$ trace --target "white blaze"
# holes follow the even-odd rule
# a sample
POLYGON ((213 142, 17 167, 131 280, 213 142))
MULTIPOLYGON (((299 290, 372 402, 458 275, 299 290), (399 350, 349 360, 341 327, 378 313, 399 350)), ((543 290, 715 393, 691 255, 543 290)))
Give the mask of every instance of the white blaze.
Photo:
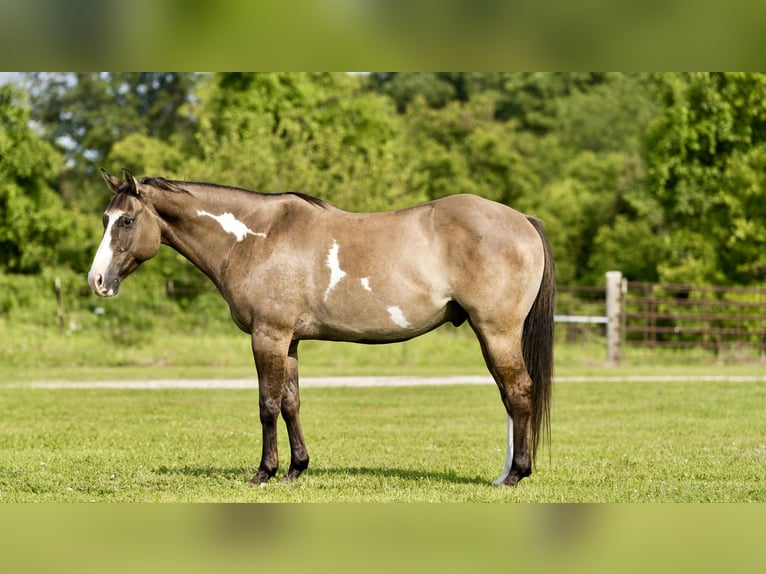
POLYGON ((330 293, 347 274, 340 267, 338 254, 339 254, 339 244, 334 240, 332 246, 328 252, 326 262, 326 264, 330 271, 330 278, 329 283, 324 295, 324 301, 326 302, 330 293))
POLYGON ((112 230, 115 223, 123 213, 122 211, 116 211, 108 215, 108 223, 101 242, 93 260, 91 268, 88 274, 88 283, 95 292, 95 280, 98 275, 104 276, 113 258, 113 251, 111 247, 112 236, 112 230))
POLYGON ((254 232, 232 214, 227 212, 220 215, 215 215, 203 210, 198 210, 197 213, 200 216, 210 217, 218 222, 225 232, 235 235, 238 242, 243 241, 247 235, 251 235, 259 237, 266 237, 266 234, 262 232, 254 232))
POLYGON ((404 316, 400 308, 395 306, 386 307, 392 321, 401 327, 405 328, 410 326, 409 323, 404 316))
POLYGON ((365 277, 360 279, 361 284, 364 289, 370 292, 372 292, 372 288, 370 287, 369 278, 365 277))

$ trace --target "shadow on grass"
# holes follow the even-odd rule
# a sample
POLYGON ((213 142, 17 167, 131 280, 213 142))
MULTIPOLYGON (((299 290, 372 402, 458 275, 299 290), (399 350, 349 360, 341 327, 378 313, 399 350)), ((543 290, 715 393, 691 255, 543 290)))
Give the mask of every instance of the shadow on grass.
MULTIPOLYGON (((433 471, 418 469, 366 467, 346 467, 340 468, 328 467, 308 468, 303 477, 327 477, 336 479, 345 475, 352 477, 367 477, 383 479, 396 479, 409 482, 416 482, 425 481, 452 484, 472 484, 489 486, 491 481, 485 477, 470 477, 461 475, 453 471, 433 471)), ((221 478, 248 481, 257 471, 257 467, 234 467, 222 468, 211 466, 188 466, 172 467, 162 466, 156 469, 157 474, 168 475, 182 475, 194 477, 221 478)), ((277 480, 284 474, 281 468, 279 473, 272 480, 277 480)))
POLYGON ((375 478, 397 479, 407 481, 427 481, 457 484, 466 484, 489 485, 490 481, 483 477, 473 477, 463 476, 453 471, 434 471, 419 469, 385 468, 372 467, 348 467, 344 468, 322 468, 310 469, 306 472, 318 477, 324 476, 333 477, 344 475, 355 476, 367 476, 375 478))

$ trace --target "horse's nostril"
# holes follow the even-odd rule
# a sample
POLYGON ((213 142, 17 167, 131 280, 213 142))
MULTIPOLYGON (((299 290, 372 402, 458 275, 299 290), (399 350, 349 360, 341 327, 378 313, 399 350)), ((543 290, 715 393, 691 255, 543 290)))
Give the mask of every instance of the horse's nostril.
POLYGON ((103 287, 104 282, 104 278, 102 274, 97 274, 95 278, 95 285, 100 288, 103 287))

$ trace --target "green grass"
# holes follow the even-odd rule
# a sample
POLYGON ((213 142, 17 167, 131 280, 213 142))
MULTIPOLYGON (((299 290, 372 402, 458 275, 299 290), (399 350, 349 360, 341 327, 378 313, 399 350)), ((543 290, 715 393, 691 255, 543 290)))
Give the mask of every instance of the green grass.
MULTIPOLYGON (((234 329, 190 329, 173 332, 166 328, 148 329, 143 338, 130 344, 121 344, 93 330, 61 334, 55 329, 45 329, 17 324, 11 325, 0 319, 0 381, 19 382, 34 380, 85 380, 101 378, 128 379, 194 377, 255 377, 249 336, 234 329)), ((477 340, 470 329, 445 327, 434 333, 400 344, 373 346, 315 341, 304 341, 299 348, 302 372, 309 375, 376 374, 458 374, 486 372, 477 340)))
MULTIPOLYGON (((108 331, 91 328, 61 333, 54 327, 44 328, 0 319, 0 383, 60 380, 68 381, 197 378, 255 378, 249 338, 232 325, 220 326, 208 330, 197 327, 174 330, 162 323, 145 331, 140 337, 134 332, 127 343, 108 336, 108 331)), ((446 326, 431 333, 404 343, 372 346, 306 340, 299 346, 301 374, 305 376, 374 375, 432 375, 487 374, 476 337, 467 325, 457 329, 446 326)), ((763 364, 743 361, 732 362, 704 351, 693 351, 624 349, 625 360, 619 368, 606 366, 604 341, 597 339, 578 343, 557 343, 555 351, 556 373, 563 376, 596 376, 628 374, 651 375, 708 375, 712 374, 749 375, 763 373, 763 364)))
MULTIPOLYGON (((766 383, 689 382, 683 383, 597 383, 599 377, 621 375, 762 375, 762 363, 731 363, 701 351, 681 352, 625 349, 625 360, 619 368, 605 366, 602 340, 556 345, 556 375, 589 377, 593 382, 556 385, 550 460, 543 448, 535 473, 514 490, 490 487, 503 465, 505 418, 496 389, 492 385, 415 388, 303 389, 303 424, 312 460, 309 470, 296 485, 272 483, 261 489, 246 485, 258 463, 261 442, 256 390, 111 390, 37 389, 6 385, 36 381, 63 381, 255 377, 248 337, 229 327, 179 329, 173 333, 163 323, 114 338, 114 326, 65 332, 0 319, 0 501, 464 501, 497 502, 569 501, 766 501, 766 383)), ((307 341, 301 344, 301 375, 486 374, 478 344, 469 328, 447 328, 400 345, 368 346, 307 341)), ((288 440, 280 423, 281 461, 289 459, 288 440)))
MULTIPOLYGON (((247 486, 257 464, 261 443, 256 390, 100 390, 0 388, 4 416, 0 417, 0 501, 103 502, 146 501, 233 501, 322 502, 326 501, 621 502, 741 502, 766 500, 766 383, 599 383, 560 383, 555 390, 550 457, 543 448, 534 474, 513 490, 489 486, 503 466, 505 419, 496 389, 492 385, 388 388, 308 388, 303 391, 303 424, 312 461, 310 468, 296 484, 269 483, 264 489, 247 486)), ((286 436, 280 423, 280 450, 283 465, 289 458, 286 436)))

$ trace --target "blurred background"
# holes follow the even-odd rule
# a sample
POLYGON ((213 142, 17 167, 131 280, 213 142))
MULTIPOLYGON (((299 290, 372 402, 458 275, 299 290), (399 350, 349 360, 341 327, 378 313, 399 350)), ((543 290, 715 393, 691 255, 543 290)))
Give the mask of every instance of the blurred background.
MULTIPOLYGON (((94 300, 84 278, 101 234, 100 216, 109 198, 97 168, 238 185, 265 191, 297 190, 319 196, 347 209, 389 209, 455 192, 475 192, 543 217, 558 260, 563 314, 603 315, 603 272, 618 268, 630 282, 749 289, 764 285, 764 76, 759 73, 528 73, 528 69, 756 69, 766 41, 761 29, 766 6, 754 0, 646 3, 534 3, 355 0, 263 2, 9 0, 0 4, 0 67, 17 72, 0 76, 0 379, 32 377, 73 366, 81 378, 94 365, 206 365, 219 373, 227 364, 253 375, 247 340, 231 325, 225 305, 190 266, 167 250, 133 276, 117 302, 94 300), (188 70, 236 69, 473 70, 477 73, 205 73, 188 70), (93 73, 94 69, 173 69, 185 72, 93 73)), ((299 566, 324 571, 439 567, 443 571, 490 566, 590 571, 759 571, 763 513, 757 505, 447 506, 429 508, 379 505, 274 508, 268 505, 144 506, 40 506, 4 508, 1 563, 14 572, 41 567, 62 571, 207 569, 299 566)), ((602 326, 574 325, 559 330, 558 360, 603 359, 602 326)), ((465 359, 458 352, 470 337, 458 341, 430 365, 412 348, 394 351, 371 369, 417 362, 430 370, 449 357, 462 372, 482 368, 477 348, 465 359)), ((345 372, 372 357, 351 360, 314 356, 314 364, 345 372)), ((670 360, 699 362, 699 356, 688 350, 670 360)))
MULTIPOLYGON (((102 233, 100 219, 110 195, 97 171, 101 166, 116 174, 124 166, 136 174, 221 183, 267 192, 298 191, 315 195, 347 210, 372 211, 394 209, 456 193, 476 193, 543 219, 556 257, 560 292, 558 313, 565 317, 596 317, 592 322, 567 321, 559 326, 559 343, 576 344, 576 356, 603 360, 604 273, 619 269, 627 283, 624 341, 646 347, 702 348, 707 354, 675 354, 678 360, 763 360, 766 325, 766 73, 510 72, 371 73, 31 72, 0 75, 0 334, 5 365, 78 365, 112 359, 122 364, 180 364, 198 354, 169 355, 164 339, 174 334, 221 335, 221 342, 236 334, 224 304, 207 279, 168 248, 138 271, 116 301, 95 299, 84 278, 102 233), (99 344, 117 344, 128 354, 150 339, 158 340, 163 351, 126 356, 95 352, 99 344), (47 340, 48 356, 36 354, 39 340, 47 340)), ((231 357, 216 355, 219 364, 250 365, 237 346, 231 357)), ((484 371, 478 353, 455 368, 463 372, 484 371)), ((413 359, 396 350, 396 363, 413 359)), ((457 334, 453 348, 469 344, 457 334)))

